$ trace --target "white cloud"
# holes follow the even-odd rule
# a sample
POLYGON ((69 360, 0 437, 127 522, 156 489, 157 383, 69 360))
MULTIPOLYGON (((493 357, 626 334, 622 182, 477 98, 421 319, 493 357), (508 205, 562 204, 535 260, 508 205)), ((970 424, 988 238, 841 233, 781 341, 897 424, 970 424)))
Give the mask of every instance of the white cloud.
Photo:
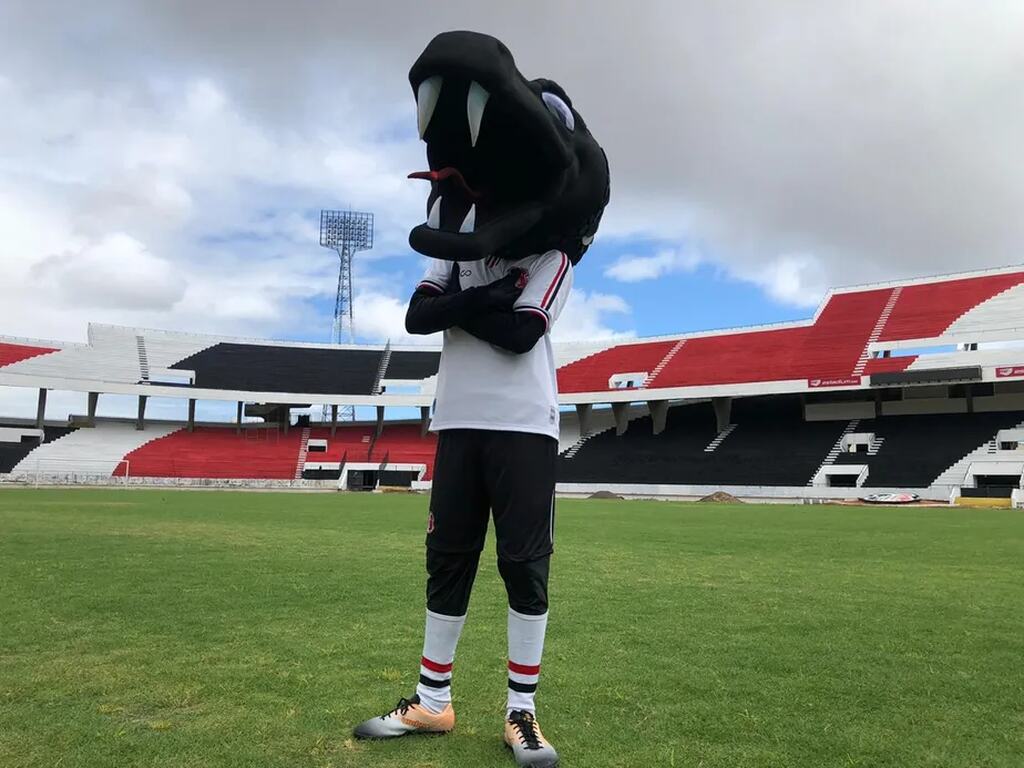
POLYGON ((741 270, 737 272, 737 276, 762 286, 770 297, 782 303, 803 307, 817 307, 829 287, 824 269, 820 261, 809 255, 799 254, 789 254, 781 256, 755 268, 741 270))
POLYGON ((608 325, 608 315, 629 315, 632 309, 624 299, 617 295, 573 289, 563 309, 552 330, 552 339, 561 342, 635 336, 635 330, 617 331, 608 325))
MULTIPOLYGON (((833 6, 786 2, 749 4, 741 15, 725 5, 650 1, 641 7, 566 1, 545 9, 545 25, 518 6, 452 0, 442 5, 402 2, 383 7, 322 2, 300 14, 289 4, 261 4, 257 14, 238 0, 153 7, 108 0, 92 11, 85 37, 79 20, 55 21, 43 4, 9 3, 0 8, 3 93, 24 89, 28 104, 1 104, 6 124, 23 125, 22 110, 31 117, 27 136, 43 137, 30 154, 0 126, 5 156, 24 159, 21 167, 90 184, 94 196, 131 186, 133 170, 152 156, 158 205, 235 214, 252 209, 261 197, 235 187, 240 179, 302 191, 291 202, 349 205, 378 211, 382 244, 398 252, 410 223, 423 215, 422 187, 407 186, 400 177, 423 161, 412 133, 412 97, 404 74, 427 40, 440 29, 459 27, 493 32, 510 44, 525 75, 555 77, 567 88, 608 152, 613 172, 613 194, 601 238, 634 235, 702 242, 707 257, 743 272, 785 254, 802 253, 819 263, 830 285, 1012 263, 1024 236, 1024 158, 1016 149, 1024 124, 1019 31, 1024 14, 1021 4, 922 0, 833 6), (85 179, 67 159, 97 158, 109 172, 85 179), (118 159, 124 148, 135 146, 134 165, 118 159), (616 57, 594 41, 615 40, 616 57)), ((102 233, 125 230, 162 254, 161 244, 115 221, 102 233)))
POLYGON ((54 297, 65 305, 151 311, 170 310, 185 294, 186 282, 169 262, 150 253, 142 243, 123 233, 114 233, 77 251, 67 251, 46 257, 32 267, 30 275, 35 287, 53 291, 54 297))
POLYGON ((623 282, 631 283, 655 279, 669 273, 693 271, 701 262, 701 256, 694 251, 663 249, 654 255, 648 256, 626 255, 620 257, 604 271, 605 276, 623 282))
POLYGON ((405 317, 408 304, 408 296, 402 297, 372 291, 358 293, 354 299, 355 327, 360 338, 379 342, 389 340, 397 344, 441 344, 441 334, 434 334, 427 336, 408 334, 405 329, 405 317))
POLYGON ((0 271, 4 276, 5 301, 0 303, 0 334, 79 340, 84 337, 88 320, 251 336, 296 336, 323 340, 329 333, 329 311, 338 260, 317 245, 317 212, 321 205, 342 207, 347 199, 379 211, 375 257, 408 253, 406 226, 420 214, 422 191, 403 174, 417 163, 415 143, 361 137, 365 124, 278 131, 247 116, 219 85, 207 77, 182 80, 143 80, 119 87, 33 92, 9 78, 0 83, 0 133, 5 152, 0 161, 0 271))

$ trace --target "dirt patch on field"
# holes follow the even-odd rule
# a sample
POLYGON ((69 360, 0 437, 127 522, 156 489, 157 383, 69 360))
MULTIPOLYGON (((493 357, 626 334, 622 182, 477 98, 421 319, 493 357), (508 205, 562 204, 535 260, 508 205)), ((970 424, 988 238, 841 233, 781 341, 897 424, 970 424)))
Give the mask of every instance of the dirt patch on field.
POLYGON ((591 499, 623 500, 624 497, 609 491, 601 490, 591 494, 586 498, 591 499))
POLYGON ((699 502, 716 503, 725 503, 736 504, 743 503, 741 500, 726 492, 718 491, 704 497, 698 500, 699 502))

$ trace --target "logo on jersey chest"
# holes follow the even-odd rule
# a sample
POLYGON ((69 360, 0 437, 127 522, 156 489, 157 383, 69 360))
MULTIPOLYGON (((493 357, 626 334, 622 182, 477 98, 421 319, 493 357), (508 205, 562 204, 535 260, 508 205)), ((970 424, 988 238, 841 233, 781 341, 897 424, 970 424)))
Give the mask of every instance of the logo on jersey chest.
MULTIPOLYGON (((503 270, 502 274, 493 279, 499 279, 509 274, 514 269, 519 272, 519 276, 516 282, 516 287, 521 290, 525 288, 529 281, 529 274, 527 270, 521 267, 509 266, 503 270)), ((497 257, 488 257, 483 263, 487 269, 501 270, 502 264, 504 260, 497 257)))

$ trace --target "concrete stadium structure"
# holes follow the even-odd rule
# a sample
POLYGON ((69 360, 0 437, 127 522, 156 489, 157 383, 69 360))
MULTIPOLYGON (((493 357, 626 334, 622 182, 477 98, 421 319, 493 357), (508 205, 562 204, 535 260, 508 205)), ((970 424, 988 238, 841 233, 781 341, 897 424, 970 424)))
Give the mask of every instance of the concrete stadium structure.
MULTIPOLYGON (((745 497, 818 499, 863 495, 865 489, 908 490, 936 500, 969 493, 1019 499, 1024 465, 1024 375, 1024 267, 834 289, 807 321, 651 338, 555 344, 562 417, 559 490, 569 494, 604 489, 639 495, 700 495, 720 488, 745 497)), ((85 344, 0 336, 0 386, 38 390, 36 418, 0 418, 0 480, 62 482, 240 483, 324 487, 372 487, 381 483, 429 487, 434 439, 426 431, 441 351, 437 347, 386 345, 331 345, 220 337, 92 324, 85 344), (52 389, 84 393, 84 413, 60 425, 46 420, 46 399, 52 389), (188 401, 188 418, 179 424, 147 419, 146 404, 153 396, 188 401), (97 419, 98 403, 109 394, 135 396, 139 407, 134 420, 97 419), (237 413, 234 424, 196 424, 196 401, 233 401, 237 413), (364 423, 338 422, 337 410, 345 406, 374 406, 377 419, 364 423), (334 418, 322 424, 294 415, 293 410, 327 405, 334 418), (386 414, 391 407, 418 408, 419 420, 390 421, 386 414)))

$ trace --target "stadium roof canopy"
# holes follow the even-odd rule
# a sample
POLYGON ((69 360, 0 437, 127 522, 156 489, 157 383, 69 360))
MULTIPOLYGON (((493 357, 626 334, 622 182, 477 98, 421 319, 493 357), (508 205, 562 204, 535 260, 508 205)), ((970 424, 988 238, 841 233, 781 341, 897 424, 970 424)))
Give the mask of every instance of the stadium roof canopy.
MULTIPOLYGON (((561 402, 565 404, 605 403, 851 389, 916 384, 1024 379, 1024 266, 831 290, 811 319, 796 322, 640 339, 612 339, 555 344, 561 402)), ((90 324, 87 344, 0 337, 0 386, 201 399, 290 403, 426 406, 432 402, 440 351, 438 346, 338 345, 246 339, 90 324)))

